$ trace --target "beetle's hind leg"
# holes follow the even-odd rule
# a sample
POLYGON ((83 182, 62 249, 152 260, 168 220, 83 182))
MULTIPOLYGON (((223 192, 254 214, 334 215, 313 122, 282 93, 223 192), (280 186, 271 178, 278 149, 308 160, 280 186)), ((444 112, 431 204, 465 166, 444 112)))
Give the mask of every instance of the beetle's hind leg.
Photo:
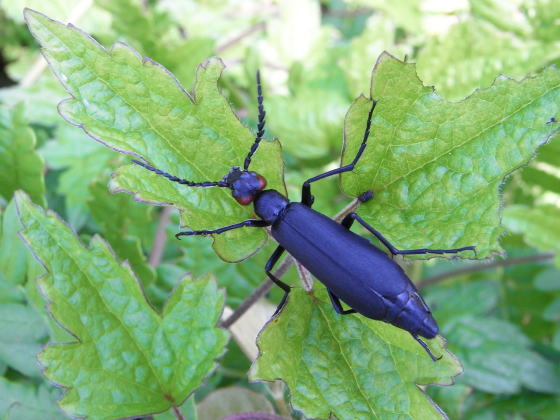
POLYGON ((311 178, 305 181, 302 187, 302 197, 301 202, 310 208, 313 204, 314 198, 311 192, 311 188, 310 184, 321 179, 334 175, 350 171, 352 171, 362 155, 366 147, 370 132, 372 115, 377 102, 372 99, 372 105, 369 112, 362 142, 358 151, 352 162, 349 164, 333 170, 328 171, 324 173, 311 178))
POLYGON ((328 290, 328 293, 331 300, 331 302, 335 310, 338 314, 345 315, 349 314, 356 313, 356 310, 352 309, 344 310, 341 303, 339 299, 332 291, 328 290))
POLYGON ((435 357, 425 342, 418 337, 418 335, 411 333, 410 333, 415 340, 421 345, 431 358, 434 362, 439 360, 444 356, 436 357, 435 357))
POLYGON ((379 240, 393 255, 399 255, 424 254, 431 253, 435 254, 456 253, 469 250, 474 252, 476 256, 476 251, 474 246, 470 246, 453 249, 430 249, 426 248, 407 250, 399 250, 392 245, 382 234, 372 227, 366 222, 356 213, 350 213, 345 218, 341 223, 341 224, 349 229, 355 219, 356 220, 379 240))
POLYGON ((273 253, 267 262, 265 266, 265 271, 269 278, 273 282, 285 292, 283 297, 274 314, 275 316, 285 304, 289 293, 291 289, 290 286, 283 282, 273 275, 271 271, 282 255, 286 251, 282 246, 278 246, 273 253))

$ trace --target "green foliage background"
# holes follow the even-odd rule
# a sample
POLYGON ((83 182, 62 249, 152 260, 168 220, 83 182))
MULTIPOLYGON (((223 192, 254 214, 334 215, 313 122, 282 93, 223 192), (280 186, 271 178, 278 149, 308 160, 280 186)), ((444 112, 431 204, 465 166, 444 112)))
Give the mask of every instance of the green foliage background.
MULTIPOLYGON (((289 418, 395 418, 428 419, 448 417, 454 419, 557 419, 560 408, 560 140, 555 137, 560 118, 560 37, 560 2, 549 0, 435 2, 358 0, 202 1, 96 1, 92 2, 9 0, 0 3, 0 289, 0 417, 12 419, 141 417, 218 419, 244 411, 261 411, 289 418), (371 96, 378 100, 367 151, 353 174, 314 184, 315 208, 332 217, 362 191, 373 188, 377 197, 358 211, 400 248, 477 246, 478 258, 492 258, 501 263, 480 271, 481 261, 452 259, 407 260, 404 266, 433 309, 443 336, 428 343, 443 359, 435 365, 404 331, 356 316, 340 317, 331 308, 320 284, 315 283, 313 296, 305 292, 294 268, 283 277, 295 288, 285 309, 257 337, 261 355, 248 374, 255 350, 249 346, 275 306, 258 303, 266 314, 250 313, 256 328, 243 318, 228 331, 215 327, 224 305, 234 310, 263 280, 263 265, 274 246, 261 229, 235 231, 221 237, 174 240, 180 221, 190 229, 213 228, 243 220, 252 214, 221 191, 186 189, 130 164, 130 153, 184 178, 217 180, 243 159, 253 139, 256 115, 255 70, 262 69, 267 115, 267 140, 254 158, 254 169, 266 175, 269 185, 297 200, 303 180, 352 159, 361 139, 371 96), (65 26, 28 11, 26 28, 22 12, 25 6, 80 29, 65 26), (180 213, 137 201, 125 190, 144 202, 172 204, 180 213), (46 68, 39 55, 40 42, 52 69, 46 68), (281 378, 284 383, 249 382, 281 378)), ((278 302, 281 293, 273 289, 268 300, 278 302)))

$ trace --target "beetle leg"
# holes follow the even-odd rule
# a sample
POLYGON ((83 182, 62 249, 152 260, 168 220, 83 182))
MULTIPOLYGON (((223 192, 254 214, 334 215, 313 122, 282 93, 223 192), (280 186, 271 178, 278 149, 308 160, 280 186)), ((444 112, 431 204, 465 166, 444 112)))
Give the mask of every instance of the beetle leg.
POLYGON ((311 178, 305 181, 302 187, 302 197, 301 202, 308 207, 312 206, 314 199, 313 195, 311 193, 311 183, 330 176, 350 171, 352 171, 362 155, 366 147, 368 138, 370 133, 372 115, 377 102, 378 101, 372 100, 372 105, 370 109, 362 142, 356 155, 351 163, 336 169, 331 170, 311 178))
POLYGON ((411 333, 410 333, 415 340, 421 345, 431 358, 434 362, 439 360, 444 356, 436 357, 435 357, 425 342, 418 337, 418 335, 411 333))
POLYGON ((333 292, 328 289, 327 288, 331 302, 335 310, 338 314, 344 315, 349 314, 356 313, 356 310, 352 309, 344 310, 341 303, 339 299, 333 292))
MULTIPOLYGON (((470 246, 454 249, 432 249, 424 248, 420 249, 404 250, 399 250, 394 247, 383 235, 363 220, 360 216, 355 213, 351 213, 345 218, 351 218, 356 220, 383 243, 388 250, 394 255, 398 254, 402 255, 413 254, 423 254, 432 253, 436 254, 455 253, 470 250, 476 253, 475 246, 470 246)), ((352 223, 347 222, 348 225, 352 223)))
POLYGON ((273 253, 267 262, 265 266, 265 271, 269 278, 273 282, 282 289, 285 293, 274 314, 275 315, 279 312, 286 302, 289 293, 291 289, 290 286, 283 282, 273 275, 271 271, 274 266, 278 261, 281 256, 285 250, 282 246, 278 246, 273 253))
POLYGON ((215 234, 219 234, 231 230, 243 227, 263 227, 268 226, 268 223, 263 220, 257 219, 251 219, 235 224, 212 230, 187 231, 179 232, 175 235, 178 240, 180 236, 204 235, 215 234))

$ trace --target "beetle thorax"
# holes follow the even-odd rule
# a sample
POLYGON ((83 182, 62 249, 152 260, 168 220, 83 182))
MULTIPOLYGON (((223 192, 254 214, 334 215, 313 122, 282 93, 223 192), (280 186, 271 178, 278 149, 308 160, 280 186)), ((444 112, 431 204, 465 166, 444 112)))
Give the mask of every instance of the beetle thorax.
POLYGON ((258 194, 254 203, 255 213, 262 219, 271 224, 273 224, 279 217, 284 210, 289 205, 289 200, 281 194, 275 190, 265 190, 258 194))

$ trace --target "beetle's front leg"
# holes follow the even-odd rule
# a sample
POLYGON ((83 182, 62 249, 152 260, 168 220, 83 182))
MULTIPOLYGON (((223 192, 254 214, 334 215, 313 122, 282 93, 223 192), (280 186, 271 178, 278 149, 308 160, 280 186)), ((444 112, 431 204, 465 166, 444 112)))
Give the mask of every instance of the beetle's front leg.
POLYGON ((193 236, 200 235, 219 234, 231 230, 243 227, 265 227, 269 224, 263 220, 255 219, 250 219, 239 223, 235 224, 212 230, 186 231, 180 232, 175 235, 178 240, 180 236, 193 236))

